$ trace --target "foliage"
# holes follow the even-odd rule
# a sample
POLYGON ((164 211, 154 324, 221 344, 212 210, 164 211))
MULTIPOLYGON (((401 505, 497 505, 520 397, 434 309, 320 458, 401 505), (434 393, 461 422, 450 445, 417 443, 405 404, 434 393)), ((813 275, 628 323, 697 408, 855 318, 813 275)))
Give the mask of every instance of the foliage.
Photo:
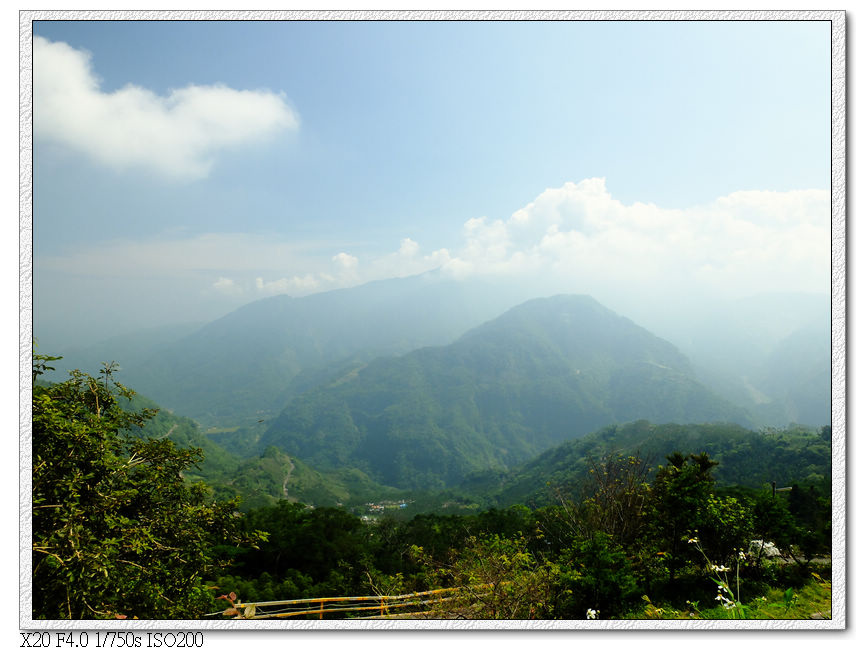
POLYGON ((583 496, 580 505, 581 538, 588 539, 598 531, 617 540, 619 544, 631 545, 638 536, 650 494, 648 479, 649 464, 638 455, 609 454, 599 461, 588 458, 589 476, 583 489, 583 496))
MULTIPOLYGON (((238 573, 247 579, 258 577, 267 572, 277 584, 289 579, 298 589, 283 598, 303 597, 302 589, 313 583, 320 592, 311 595, 338 595, 361 588, 366 582, 364 570, 370 564, 368 543, 369 531, 359 519, 338 508, 309 508, 302 504, 281 501, 274 506, 252 510, 245 516, 245 524, 249 532, 261 529, 269 538, 257 548, 248 550, 238 558, 238 573)), ((247 602, 253 598, 238 585, 235 589, 247 602)), ((264 587, 260 584, 255 591, 260 592, 264 587)))
POLYGON ((463 548, 452 552, 449 561, 440 563, 425 555, 422 548, 415 546, 415 552, 440 585, 459 589, 447 598, 434 605, 427 615, 432 618, 501 619, 525 619, 548 618, 552 616, 557 597, 560 567, 551 561, 539 559, 529 551, 527 541, 521 537, 513 539, 494 535, 481 537, 470 537, 463 548))
MULTIPOLYGON (((284 359, 277 362, 302 373, 283 398, 305 381, 306 391, 269 427, 258 413, 219 438, 244 451, 243 460, 201 433, 194 421, 161 411, 115 382, 110 364, 97 379, 75 371, 69 381, 50 386, 39 380, 51 357, 34 357, 34 614, 49 617, 137 616, 151 618, 187 617, 213 610, 215 593, 239 594, 243 602, 311 597, 398 593, 456 587, 429 615, 473 618, 620 617, 638 606, 647 617, 753 616, 780 607, 792 616, 808 583, 811 559, 830 550, 830 428, 750 431, 733 424, 652 424, 645 420, 606 426, 509 471, 506 467, 557 441, 617 419, 646 414, 675 418, 686 412, 736 414, 696 386, 684 359, 673 347, 617 318, 589 299, 566 298, 524 306, 444 347, 418 350, 398 359, 347 359, 337 371, 284 359), (413 505, 377 519, 360 518, 332 505, 358 507, 358 500, 380 501, 397 493, 372 479, 408 486, 451 486, 446 494, 412 495, 413 505), (754 538, 773 541, 798 564, 782 564, 739 552, 754 538), (197 479, 214 479, 219 496, 250 496, 243 516, 235 503, 219 503, 197 479), (783 588, 770 610, 753 599, 770 588, 783 588), (769 494, 770 481, 791 489, 769 494), (666 466, 652 466, 653 457, 667 457, 666 466)), ((280 373, 263 366, 253 368, 239 401, 258 400, 251 392, 280 373)), ((189 391, 211 400, 199 385, 189 391)))
POLYGON ((677 451, 667 457, 668 463, 659 469, 652 484, 650 505, 650 521, 648 535, 653 547, 666 557, 672 580, 677 570, 687 564, 689 552, 686 543, 688 534, 701 528, 708 520, 707 506, 714 482, 711 470, 718 464, 705 453, 686 456, 677 451))
POLYGON ((657 604, 647 596, 643 597, 645 605, 628 613, 624 618, 630 619, 697 620, 759 619, 764 620, 818 620, 831 618, 831 583, 814 573, 810 579, 798 589, 790 588, 770 588, 763 593, 733 607, 725 602, 711 607, 705 606, 701 607, 698 601, 688 600, 677 606, 666 603, 657 604))
POLYGON ((699 424, 654 424, 642 419, 631 423, 608 426, 550 449, 529 462, 505 472, 488 472, 485 477, 476 475, 470 483, 464 483, 465 497, 477 502, 501 507, 519 503, 541 506, 560 502, 557 491, 578 501, 582 495, 574 490, 589 481, 592 459, 603 459, 609 456, 638 456, 644 459, 662 458, 677 451, 707 452, 718 464, 713 471, 718 486, 737 486, 741 488, 762 489, 775 481, 779 487, 798 484, 804 488, 814 487, 820 497, 827 500, 831 491, 831 445, 814 430, 791 426, 784 430, 750 431, 740 426, 727 423, 699 424))
POLYGON ((568 595, 556 613, 557 617, 570 618, 582 617, 581 613, 591 609, 599 613, 605 618, 614 618, 628 611, 639 598, 640 594, 638 582, 631 559, 623 546, 616 542, 613 536, 601 531, 596 531, 586 539, 578 541, 559 558, 559 563, 571 570, 563 574, 563 579, 568 588, 568 595))
POLYGON ((155 413, 149 409, 130 413, 121 403, 132 398, 133 392, 113 380, 113 367, 107 364, 96 378, 76 370, 66 382, 48 385, 36 379, 49 370, 50 357, 33 355, 33 614, 35 618, 103 618, 107 617, 170 618, 194 618, 212 607, 213 597, 202 581, 221 564, 216 547, 253 543, 257 536, 241 534, 235 502, 211 502, 204 484, 187 485, 182 474, 201 459, 200 449, 179 449, 169 439, 140 439, 125 432, 144 425, 155 413))
POLYGON ((495 617, 610 618, 628 616, 643 595, 648 600, 641 610, 644 616, 666 618, 672 611, 685 618, 738 615, 751 616, 748 603, 772 585, 800 588, 804 583, 794 569, 742 551, 755 536, 789 527, 792 540, 799 540, 808 514, 820 511, 801 498, 797 515, 790 512, 784 492, 775 499, 746 488, 718 490, 713 476, 718 464, 706 454, 672 453, 650 480, 649 465, 641 456, 615 453, 586 462, 592 470, 582 487, 573 489, 574 500, 561 494, 559 504, 531 510, 523 505, 466 515, 421 514, 409 519, 384 518, 365 526, 346 513, 285 503, 249 512, 249 525, 270 531, 270 540, 261 550, 246 553, 236 575, 219 582, 244 595, 244 600, 339 595, 391 594, 439 588, 461 588, 431 609, 430 617, 495 617), (728 610, 699 609, 698 602, 713 604, 720 594, 728 610), (656 599, 676 604, 654 605, 656 599))

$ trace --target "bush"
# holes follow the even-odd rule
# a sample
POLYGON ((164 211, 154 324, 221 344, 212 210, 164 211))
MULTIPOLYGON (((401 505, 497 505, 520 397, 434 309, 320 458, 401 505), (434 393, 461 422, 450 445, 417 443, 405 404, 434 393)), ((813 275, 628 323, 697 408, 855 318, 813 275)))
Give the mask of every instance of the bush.
POLYGON ((33 534, 33 618, 59 619, 129 617, 161 619, 194 618, 214 607, 213 596, 201 579, 219 568, 221 561, 215 547, 253 544, 258 535, 242 535, 235 502, 212 502, 204 484, 186 485, 182 473, 201 459, 201 450, 176 448, 170 440, 136 439, 126 432, 145 423, 155 411, 127 412, 122 406, 130 401, 134 393, 113 380, 111 365, 104 368, 99 379, 75 370, 66 382, 46 386, 37 380, 48 368, 49 357, 33 355, 33 534))
POLYGON ((563 572, 563 582, 569 592, 556 614, 564 618, 585 618, 588 609, 596 610, 604 618, 620 616, 631 608, 640 596, 637 579, 631 562, 623 548, 613 540, 612 536, 602 532, 596 532, 587 540, 575 543, 562 557, 560 562, 570 570, 563 572))

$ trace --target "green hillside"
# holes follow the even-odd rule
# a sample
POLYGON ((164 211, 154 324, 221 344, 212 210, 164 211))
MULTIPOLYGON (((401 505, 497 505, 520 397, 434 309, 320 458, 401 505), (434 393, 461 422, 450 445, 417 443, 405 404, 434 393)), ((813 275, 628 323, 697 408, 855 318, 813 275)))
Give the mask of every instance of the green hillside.
POLYGON ((218 489, 227 496, 232 493, 241 495, 243 499, 241 506, 243 510, 271 506, 283 501, 312 505, 318 507, 357 507, 365 502, 400 496, 398 490, 377 484, 359 470, 347 468, 328 472, 320 472, 296 458, 291 457, 274 447, 269 447, 261 456, 244 461, 232 477, 224 476, 219 480, 218 489))
MULTIPOLYGON (((210 486, 217 498, 227 499, 240 496, 242 510, 273 505, 282 499, 317 506, 354 506, 372 500, 397 497, 398 490, 377 484, 358 469, 344 468, 328 472, 320 472, 309 465, 272 447, 249 458, 236 453, 233 445, 223 446, 213 440, 218 438, 201 432, 195 421, 160 408, 154 401, 136 394, 132 400, 125 400, 124 408, 130 411, 150 409, 158 412, 141 428, 128 431, 133 437, 161 439, 167 438, 180 448, 200 448, 203 452, 203 459, 183 474, 188 481, 203 481, 210 486)), ((240 435, 255 436, 249 430, 236 432, 235 439, 240 435)))
POLYGON ((532 300, 471 331, 449 346, 423 348, 397 358, 378 358, 292 400, 261 438, 261 449, 273 445, 320 468, 358 467, 379 483, 408 488, 433 488, 456 484, 473 471, 509 468, 564 440, 589 433, 605 425, 645 418, 657 421, 703 422, 728 421, 750 424, 749 415, 713 394, 696 381, 687 359, 671 345, 585 296, 561 296, 532 300))
POLYGON ((278 414, 288 400, 328 375, 330 366, 354 359, 367 361, 377 356, 404 353, 423 345, 444 344, 515 303, 505 292, 480 283, 456 283, 431 274, 369 283, 358 287, 326 292, 298 298, 281 295, 255 301, 172 342, 153 348, 149 357, 132 362, 121 355, 114 358, 124 367, 123 380, 167 407, 181 411, 205 425, 246 425, 278 414))
POLYGON ((646 421, 637 421, 621 425, 611 425, 577 440, 571 440, 547 451, 512 471, 476 476, 472 482, 464 484, 465 491, 481 502, 501 506, 519 503, 539 505, 557 501, 557 490, 578 498, 580 487, 585 483, 593 463, 609 455, 637 455, 654 465, 663 464, 667 455, 677 451, 698 454, 705 452, 719 463, 715 471, 719 484, 742 486, 755 489, 768 487, 774 481, 779 488, 795 483, 827 487, 831 478, 831 449, 826 428, 820 435, 816 430, 797 428, 756 432, 731 424, 653 424, 646 421))

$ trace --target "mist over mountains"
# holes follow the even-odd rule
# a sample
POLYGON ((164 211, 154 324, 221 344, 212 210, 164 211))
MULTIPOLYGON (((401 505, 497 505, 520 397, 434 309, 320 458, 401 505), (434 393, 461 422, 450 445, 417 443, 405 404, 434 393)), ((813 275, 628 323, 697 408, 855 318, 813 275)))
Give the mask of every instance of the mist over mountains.
MULTIPOLYGON (((491 280, 452 280, 436 272, 294 298, 283 295, 257 300, 207 324, 185 324, 125 333, 96 345, 55 351, 65 356, 57 369, 92 368, 113 359, 123 367, 123 378, 141 392, 202 421, 230 418, 235 407, 279 410, 285 405, 279 401, 303 387, 311 387, 332 364, 353 359, 369 360, 380 355, 404 354, 418 347, 451 343, 470 329, 539 294, 534 286, 491 280), (298 389, 286 389, 285 383, 297 382, 298 389)), ((734 300, 709 299, 704 296, 683 296, 679 301, 619 304, 612 309, 674 344, 690 359, 699 379, 732 400, 747 406, 773 402, 800 403, 802 382, 817 390, 819 405, 829 393, 824 381, 831 360, 829 295, 794 293, 775 293, 734 300)), ((777 425, 797 419, 797 412, 776 408, 777 425)), ((826 416, 809 407, 806 420, 818 425, 826 416)))
MULTIPOLYGON (((445 280, 432 273, 419 276, 384 281, 297 298, 281 295, 252 302, 219 319, 170 340, 162 340, 152 345, 126 343, 140 352, 133 358, 111 357, 121 364, 125 381, 164 406, 181 411, 206 425, 246 423, 277 414, 291 397, 319 382, 342 363, 405 353, 422 346, 448 343, 473 326, 497 315, 514 303, 514 291, 481 282, 458 282, 445 280)), ((101 346, 93 346, 83 355, 67 355, 66 365, 73 368, 80 359, 98 363, 103 361, 101 346)))
POLYGON ((654 422, 729 422, 749 427, 829 424, 830 354, 828 299, 817 295, 779 294, 687 310, 683 305, 658 305, 651 319, 675 340, 666 340, 587 295, 530 296, 527 288, 489 281, 458 281, 429 273, 297 298, 278 296, 253 302, 213 322, 132 335, 84 350, 67 352, 58 369, 80 367, 94 372, 100 361, 118 361, 121 381, 164 407, 194 419, 205 429, 235 432, 234 442, 247 456, 263 454, 273 446, 326 472, 354 467, 381 484, 407 488, 451 486, 473 472, 501 469, 519 464, 554 445, 609 425, 644 419, 654 422))
POLYGON ((322 467, 357 466, 382 483, 404 487, 426 487, 453 484, 471 472, 516 464, 559 442, 584 435, 606 424, 646 417, 654 421, 732 421, 751 425, 748 414, 717 396, 696 381, 688 360, 673 346, 604 307, 588 296, 560 296, 531 300, 474 329, 447 346, 423 348, 396 358, 380 358, 294 399, 263 435, 261 445, 274 445, 322 467))

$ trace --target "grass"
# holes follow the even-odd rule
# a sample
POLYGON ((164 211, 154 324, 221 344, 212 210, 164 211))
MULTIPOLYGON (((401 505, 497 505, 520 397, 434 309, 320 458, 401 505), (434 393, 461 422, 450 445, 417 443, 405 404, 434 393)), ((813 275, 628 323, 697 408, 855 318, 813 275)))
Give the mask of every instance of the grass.
POLYGON ((686 602, 685 607, 680 609, 668 604, 654 604, 647 596, 642 597, 647 605, 625 618, 632 619, 679 620, 727 620, 738 619, 761 620, 815 620, 831 618, 831 583, 813 573, 811 579, 798 589, 769 588, 762 596, 754 598, 740 607, 728 608, 721 606, 701 609, 698 603, 686 602))

